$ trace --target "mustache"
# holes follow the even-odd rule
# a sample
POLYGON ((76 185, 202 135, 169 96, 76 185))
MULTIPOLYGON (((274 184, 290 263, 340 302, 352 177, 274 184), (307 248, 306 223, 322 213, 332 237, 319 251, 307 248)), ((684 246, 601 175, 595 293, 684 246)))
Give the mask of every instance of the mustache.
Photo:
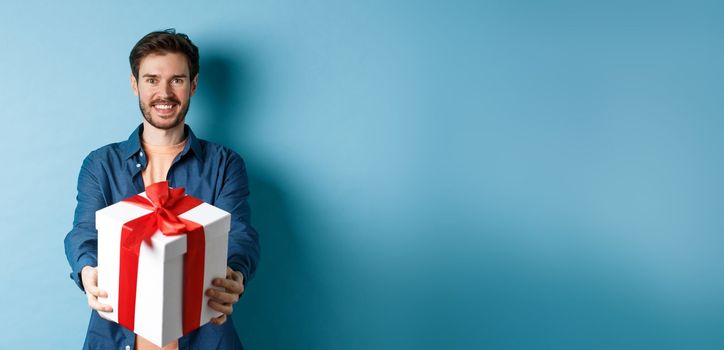
POLYGON ((150 105, 158 104, 163 103, 168 103, 181 104, 179 103, 181 102, 174 98, 168 98, 164 99, 160 99, 156 100, 150 102, 150 105))

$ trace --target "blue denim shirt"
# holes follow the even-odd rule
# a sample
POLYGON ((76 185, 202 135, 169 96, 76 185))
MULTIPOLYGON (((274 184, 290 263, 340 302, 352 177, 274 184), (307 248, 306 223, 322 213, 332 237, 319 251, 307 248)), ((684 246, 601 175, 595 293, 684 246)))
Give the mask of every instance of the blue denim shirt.
MULTIPOLYGON (((228 266, 242 273, 246 282, 252 279, 259 259, 260 247, 257 233, 250 224, 250 216, 248 180, 244 161, 237 153, 225 147, 195 137, 187 124, 185 130, 187 141, 183 150, 174 160, 168 172, 167 178, 170 187, 184 187, 188 194, 231 213, 231 225, 228 248, 228 266)), ((72 229, 65 237, 65 252, 72 271, 70 276, 83 291, 80 273, 84 266, 97 266, 97 232, 95 226, 95 212, 145 190, 141 172, 148 164, 140 143, 143 130, 142 123, 126 141, 109 144, 90 153, 83 161, 78 178, 77 204, 72 229)), ((124 327, 100 317, 96 311, 92 311, 84 349, 135 349, 135 334, 124 327)), ((242 349, 241 344, 234 328, 231 317, 222 326, 216 326, 209 323, 179 339, 179 349, 242 349)))

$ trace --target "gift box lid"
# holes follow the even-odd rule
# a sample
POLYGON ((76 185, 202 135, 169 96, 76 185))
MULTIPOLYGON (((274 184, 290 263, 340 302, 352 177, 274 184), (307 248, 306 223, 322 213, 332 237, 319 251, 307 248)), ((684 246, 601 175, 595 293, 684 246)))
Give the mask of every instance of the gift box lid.
MULTIPOLYGON (((205 229, 206 239, 211 239, 228 232, 230 227, 230 214, 223 210, 207 203, 203 202, 201 204, 179 215, 179 217, 202 225, 205 229)), ((116 232, 119 236, 122 227, 125 223, 152 212, 152 211, 127 202, 122 201, 101 209, 96 212, 96 226, 99 227, 103 226, 107 227, 112 226, 117 228, 108 232, 116 232)), ((159 229, 151 238, 152 248, 164 259, 168 259, 185 253, 187 246, 187 239, 185 234, 170 236, 163 235, 159 229)), ((139 195, 147 198, 146 193, 144 192, 139 195)))

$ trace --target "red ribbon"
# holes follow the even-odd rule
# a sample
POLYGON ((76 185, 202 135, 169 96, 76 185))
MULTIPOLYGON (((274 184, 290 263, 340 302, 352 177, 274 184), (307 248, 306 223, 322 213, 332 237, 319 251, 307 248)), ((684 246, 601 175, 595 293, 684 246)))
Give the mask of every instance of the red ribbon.
POLYGON ((140 248, 143 241, 151 245, 151 237, 159 230, 166 236, 187 234, 187 249, 184 259, 183 300, 183 334, 193 331, 200 323, 202 302, 205 253, 205 238, 203 226, 177 216, 203 203, 201 200, 184 194, 184 188, 169 189, 167 180, 145 187, 148 199, 138 194, 122 201, 153 211, 126 223, 122 227, 120 257, 119 286, 118 323, 134 331, 137 279, 140 248))

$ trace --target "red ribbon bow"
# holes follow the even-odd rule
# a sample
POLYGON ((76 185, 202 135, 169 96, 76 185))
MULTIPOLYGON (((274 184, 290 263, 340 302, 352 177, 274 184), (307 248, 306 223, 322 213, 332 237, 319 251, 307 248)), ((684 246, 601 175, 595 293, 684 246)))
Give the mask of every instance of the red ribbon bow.
POLYGON ((166 236, 172 236, 181 234, 186 232, 189 221, 178 218, 179 215, 202 203, 201 201, 193 197, 185 196, 184 192, 184 188, 178 188, 172 189, 168 187, 168 181, 162 181, 146 187, 146 194, 148 198, 138 195, 133 196, 123 201, 153 211, 152 213, 145 215, 124 225, 124 227, 129 226, 129 230, 135 233, 124 238, 121 246, 132 251, 137 251, 142 241, 146 241, 151 246, 151 238, 158 229, 166 236))
POLYGON ((134 328, 138 263, 141 244, 143 240, 151 246, 151 237, 159 230, 166 236, 187 234, 187 249, 184 259, 183 300, 183 335, 199 327, 203 294, 203 283, 205 252, 205 238, 203 226, 177 216, 203 203, 201 200, 184 194, 184 188, 169 189, 167 180, 146 187, 146 198, 138 194, 122 201, 153 211, 126 223, 122 227, 120 259, 118 321, 132 331, 134 328))

